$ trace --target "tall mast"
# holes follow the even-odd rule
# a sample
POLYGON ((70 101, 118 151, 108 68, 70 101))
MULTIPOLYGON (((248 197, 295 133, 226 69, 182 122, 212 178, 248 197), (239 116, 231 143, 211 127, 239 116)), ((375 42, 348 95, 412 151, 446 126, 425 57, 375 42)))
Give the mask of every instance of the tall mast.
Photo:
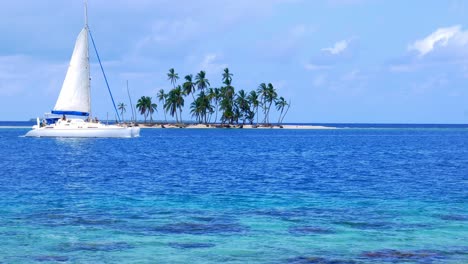
MULTIPOLYGON (((90 119, 92 115, 91 104, 91 92, 90 88, 91 84, 90 68, 89 57, 89 46, 87 41, 86 45, 87 49, 87 58, 88 76, 89 80, 88 85, 88 90, 89 98, 88 96, 90 110, 89 117, 90 119)), ((88 24, 88 15, 87 4, 87 0, 84 0, 84 11, 85 25, 84 27, 86 31, 86 33, 87 35, 89 31, 88 24)))
POLYGON ((85 28, 88 28, 88 20, 87 5, 87 0, 84 0, 84 9, 85 15, 84 13, 85 17, 84 15, 85 19, 85 28))

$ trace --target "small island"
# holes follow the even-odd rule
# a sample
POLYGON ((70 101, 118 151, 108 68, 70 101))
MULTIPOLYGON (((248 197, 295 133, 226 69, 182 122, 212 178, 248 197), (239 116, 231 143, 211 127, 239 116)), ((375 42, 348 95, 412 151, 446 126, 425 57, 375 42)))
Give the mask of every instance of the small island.
MULTIPOLYGON (((256 90, 246 91, 242 89, 236 92, 233 82, 233 74, 226 67, 222 74, 222 85, 218 87, 212 87, 203 70, 197 73, 195 77, 191 74, 185 75, 183 84, 178 84, 179 76, 172 67, 167 74, 168 79, 173 87, 167 92, 163 89, 159 90, 156 96, 157 101, 150 96, 141 96, 133 107, 130 98, 131 112, 131 117, 128 121, 144 128, 260 128, 317 129, 328 129, 332 127, 301 125, 283 125, 283 121, 288 112, 292 101, 287 101, 283 96, 279 96, 274 86, 270 83, 260 83, 256 90), (183 107, 190 101, 190 108, 191 120, 183 120, 182 115, 183 107), (153 116, 158 110, 159 106, 163 113, 164 121, 155 122, 153 116), (278 119, 273 122, 270 118, 271 109, 278 111, 278 119), (144 118, 143 122, 137 121, 137 112, 144 118), (168 120, 168 116, 172 117, 172 120, 168 120)), ((128 106, 121 101, 117 106, 123 121, 128 106)))

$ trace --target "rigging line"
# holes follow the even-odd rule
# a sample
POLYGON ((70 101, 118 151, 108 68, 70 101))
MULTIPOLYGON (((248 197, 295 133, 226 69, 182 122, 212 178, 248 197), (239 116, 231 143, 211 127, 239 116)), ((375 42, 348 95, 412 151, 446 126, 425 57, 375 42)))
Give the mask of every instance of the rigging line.
POLYGON ((92 35, 91 31, 88 26, 88 31, 90 35, 94 49, 96 53, 100 66, 101 69, 107 86, 112 102, 118 119, 119 124, 121 121, 120 116, 117 109, 112 93, 109 86, 107 78, 102 65, 97 49, 92 35))
POLYGON ((130 103, 130 107, 132 112, 132 116, 131 120, 136 122, 136 112, 135 114, 136 110, 135 112, 134 109, 131 98, 128 85, 128 79, 127 81, 127 91, 130 103))

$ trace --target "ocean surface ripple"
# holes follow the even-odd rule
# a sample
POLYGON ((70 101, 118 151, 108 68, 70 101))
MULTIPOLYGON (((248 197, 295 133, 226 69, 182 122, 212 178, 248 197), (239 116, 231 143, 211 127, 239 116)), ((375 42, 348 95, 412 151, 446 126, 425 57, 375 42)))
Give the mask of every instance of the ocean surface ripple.
POLYGON ((75 263, 468 263, 468 130, 462 128, 440 129, 348 129, 326 130, 250 130, 144 129, 137 139, 42 139, 21 137, 28 130, 20 128, 2 128, 0 135, 0 263, 68 262, 75 263))

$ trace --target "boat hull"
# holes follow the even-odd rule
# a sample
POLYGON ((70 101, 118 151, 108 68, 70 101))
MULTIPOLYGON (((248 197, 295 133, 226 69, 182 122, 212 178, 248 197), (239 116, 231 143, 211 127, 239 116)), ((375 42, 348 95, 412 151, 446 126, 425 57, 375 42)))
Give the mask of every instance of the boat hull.
POLYGON ((116 127, 88 128, 37 128, 30 131, 24 136, 29 137, 53 137, 76 138, 128 138, 139 137, 140 129, 139 127, 116 127))

